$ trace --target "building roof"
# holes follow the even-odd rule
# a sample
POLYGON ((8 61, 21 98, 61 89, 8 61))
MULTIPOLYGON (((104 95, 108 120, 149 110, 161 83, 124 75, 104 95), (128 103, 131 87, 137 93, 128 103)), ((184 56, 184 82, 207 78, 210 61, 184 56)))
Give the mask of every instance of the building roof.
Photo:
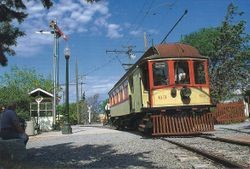
POLYGON ((53 97, 53 94, 50 93, 40 88, 38 88, 28 93, 30 96, 34 97, 38 96, 47 97, 53 97))

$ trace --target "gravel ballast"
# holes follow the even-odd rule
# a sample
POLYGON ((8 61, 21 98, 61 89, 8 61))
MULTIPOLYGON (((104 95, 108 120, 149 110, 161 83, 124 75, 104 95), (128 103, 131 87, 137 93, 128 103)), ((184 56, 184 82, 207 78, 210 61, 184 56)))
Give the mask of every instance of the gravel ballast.
MULTIPOLYGON (((2 161, 2 168, 6 167, 7 168, 165 168, 199 168, 200 165, 204 168, 215 168, 208 165, 212 162, 205 162, 200 158, 196 158, 193 154, 167 142, 165 142, 160 139, 149 138, 132 132, 124 131, 120 131, 112 129, 104 128, 100 125, 84 126, 79 125, 77 126, 72 126, 73 134, 62 135, 60 131, 55 131, 39 134, 41 135, 31 136, 27 145, 28 157, 26 160, 19 162, 14 162, 17 164, 2 161)), ((244 124, 250 126, 249 122, 244 124)), ((221 131, 221 128, 215 128, 221 131)))

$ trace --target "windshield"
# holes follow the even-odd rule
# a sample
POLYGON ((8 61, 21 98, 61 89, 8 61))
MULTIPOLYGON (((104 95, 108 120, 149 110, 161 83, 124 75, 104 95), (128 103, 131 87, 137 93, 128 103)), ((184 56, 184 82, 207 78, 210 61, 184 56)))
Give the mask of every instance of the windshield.
POLYGON ((175 83, 178 84, 189 84, 190 82, 189 70, 188 63, 187 61, 177 61, 174 63, 175 77, 175 83))
POLYGON ((202 61, 195 61, 194 63, 194 67, 195 83, 198 84, 206 84, 205 71, 204 66, 204 62, 202 61))
POLYGON ((153 63, 153 72, 154 86, 167 85, 169 83, 168 78, 168 66, 166 62, 155 62, 157 63, 153 63))

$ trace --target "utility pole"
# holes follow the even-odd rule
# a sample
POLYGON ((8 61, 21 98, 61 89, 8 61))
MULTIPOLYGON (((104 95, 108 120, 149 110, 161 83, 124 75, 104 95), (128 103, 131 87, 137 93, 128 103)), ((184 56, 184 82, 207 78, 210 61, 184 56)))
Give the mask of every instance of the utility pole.
MULTIPOLYGON (((86 84, 82 81, 84 81, 83 78, 87 75, 81 75, 79 76, 81 80, 79 84, 81 85, 80 91, 81 99, 82 101, 83 99, 82 100, 83 95, 83 84, 86 84)), ((85 95, 85 92, 84 93, 85 95)))
POLYGON ((76 109, 77 113, 77 118, 78 124, 80 124, 80 120, 79 105, 79 97, 78 82, 78 61, 76 56, 76 74, 75 72, 76 76, 76 107, 77 111, 76 109))
POLYGON ((148 45, 146 32, 144 32, 144 43, 145 51, 148 49, 148 45))

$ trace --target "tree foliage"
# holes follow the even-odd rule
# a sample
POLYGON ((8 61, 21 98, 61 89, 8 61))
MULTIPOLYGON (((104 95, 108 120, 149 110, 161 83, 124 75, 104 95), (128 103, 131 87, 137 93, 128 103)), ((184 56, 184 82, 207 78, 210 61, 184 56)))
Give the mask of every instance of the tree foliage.
POLYGON ((194 47, 198 49, 201 54, 205 56, 210 56, 214 53, 213 51, 215 48, 215 43, 216 39, 219 35, 219 29, 217 28, 204 28, 196 32, 191 33, 191 34, 185 36, 181 41, 181 42, 185 43, 190 44, 194 47))
MULTIPOLYGON (((6 66, 8 61, 6 55, 7 54, 12 56, 16 54, 12 47, 17 45, 17 38, 21 37, 25 35, 25 33, 18 28, 16 22, 14 21, 17 21, 20 25, 28 15, 29 14, 25 13, 26 7, 22 0, 1 0, 0 3, 0 63, 2 66, 6 66)), ((44 7, 49 8, 53 5, 51 0, 40 0, 44 6, 44 7)))
POLYGON ((210 61, 209 68, 210 77, 211 93, 212 96, 215 101, 222 101, 229 98, 233 95, 236 90, 242 90, 243 93, 250 81, 250 66, 249 68, 250 50, 249 46, 250 36, 245 33, 246 22, 242 20, 237 21, 238 18, 243 15, 243 12, 238 12, 238 8, 231 4, 229 6, 224 20, 220 26, 216 28, 211 28, 203 29, 198 32, 193 33, 189 35, 185 36, 182 42, 191 44, 199 50, 201 54, 209 56, 210 61))
POLYGON ((91 120, 94 121, 98 121, 99 119, 99 115, 101 111, 100 108, 99 94, 96 94, 91 97, 87 98, 87 104, 91 106, 91 115, 92 113, 91 120))
MULTIPOLYGON (((91 121, 94 122, 98 122, 100 112, 102 112, 101 105, 99 100, 99 96, 100 95, 96 94, 92 96, 87 98, 87 100, 82 100, 79 102, 79 106, 80 110, 79 109, 80 117, 80 124, 83 124, 88 123, 89 114, 88 113, 88 108, 90 105, 91 115, 91 121)), ((75 103, 70 103, 69 106, 69 120, 70 124, 76 124, 78 123, 77 114, 77 104, 75 103)), ((65 104, 62 104, 57 106, 57 112, 59 112, 59 114, 63 116, 60 121, 61 125, 65 119, 66 120, 65 108, 65 104)))
POLYGON ((21 69, 17 67, 12 67, 10 72, 8 73, 3 74, 0 78, 0 104, 3 105, 8 105, 11 103, 16 102, 17 104, 17 113, 25 118, 29 117, 29 108, 30 98, 28 94, 28 93, 36 88, 40 87, 41 88, 48 91, 52 90, 53 85, 52 81, 36 73, 35 70, 27 69, 21 69))
POLYGON ((100 104, 100 109, 103 114, 105 111, 105 107, 109 101, 109 99, 107 99, 103 100, 100 104))

